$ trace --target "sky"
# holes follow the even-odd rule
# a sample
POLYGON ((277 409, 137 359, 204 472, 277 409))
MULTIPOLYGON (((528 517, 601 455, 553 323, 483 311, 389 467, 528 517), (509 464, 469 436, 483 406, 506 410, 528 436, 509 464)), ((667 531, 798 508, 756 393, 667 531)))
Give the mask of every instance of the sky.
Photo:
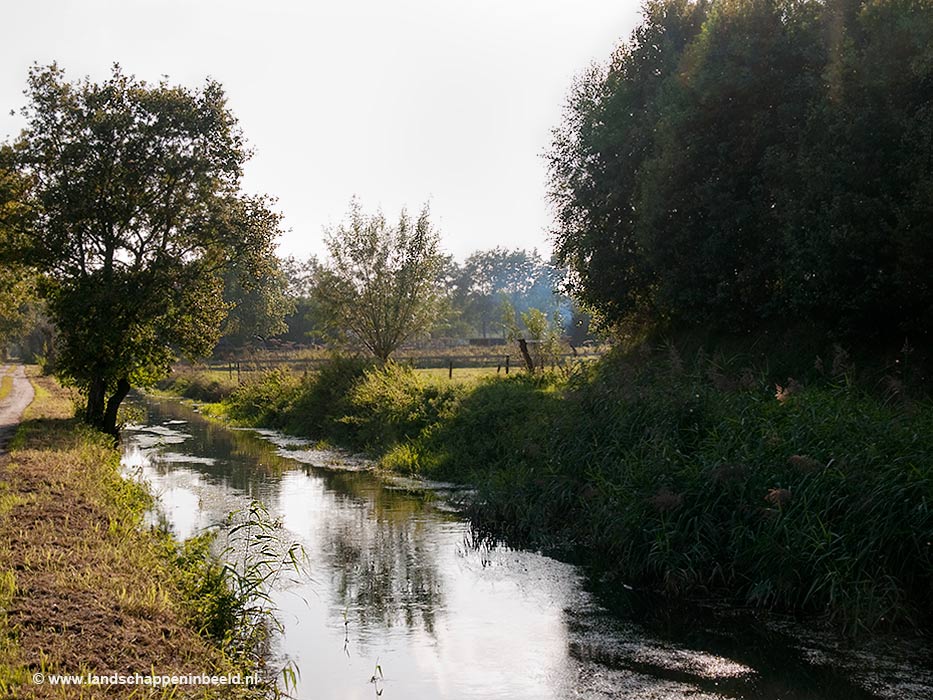
POLYGON ((501 246, 550 252, 551 212, 546 200, 547 170, 544 157, 574 79, 593 62, 605 63, 618 43, 627 38, 641 16, 639 0, 287 0, 32 0, 4 5, 5 36, 0 46, 0 139, 14 138, 24 124, 20 116, 9 114, 23 106, 29 65, 56 61, 70 79, 105 80, 114 61, 139 79, 198 87, 209 77, 219 81, 254 153, 246 168, 244 191, 274 196, 284 221, 279 253, 303 258, 324 253, 324 228, 341 222, 354 195, 369 213, 379 209, 392 221, 404 206, 414 215, 427 203, 445 251, 462 260, 473 251, 501 246))

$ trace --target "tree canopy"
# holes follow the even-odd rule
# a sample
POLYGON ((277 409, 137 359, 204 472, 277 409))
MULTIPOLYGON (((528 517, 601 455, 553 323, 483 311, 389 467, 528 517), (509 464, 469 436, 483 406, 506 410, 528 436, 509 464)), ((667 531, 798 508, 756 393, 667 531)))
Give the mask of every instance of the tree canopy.
POLYGON ((131 387, 163 376, 178 353, 193 357, 211 352, 229 307, 223 297, 225 273, 239 269, 243 285, 272 255, 279 222, 267 198, 246 196, 239 191, 243 166, 250 154, 219 83, 208 81, 198 90, 139 81, 115 66, 109 79, 99 84, 84 80, 68 82, 59 66, 34 67, 28 76, 27 105, 22 111, 28 125, 13 145, 13 165, 27 184, 17 201, 28 210, 5 245, 5 254, 27 262, 43 275, 40 287, 58 331, 57 370, 62 379, 79 387, 87 396, 86 421, 115 434, 117 409, 131 387))
POLYGON ((924 335, 933 325, 933 216, 933 167, 930 160, 933 121, 933 5, 915 0, 710 0, 656 0, 647 4, 644 21, 604 68, 591 71, 577 82, 549 153, 551 198, 557 210, 556 247, 559 260, 570 268, 573 290, 610 324, 645 318, 680 326, 698 325, 730 333, 747 333, 764 325, 787 326, 806 320, 833 335, 885 338, 924 335))
POLYGON ((403 343, 418 333, 428 330, 441 309, 440 282, 444 259, 438 252, 439 236, 430 223, 428 208, 424 208, 414 222, 403 209, 395 226, 387 223, 382 213, 367 216, 354 198, 346 221, 328 231, 325 239, 330 258, 316 270, 312 295, 316 312, 333 335, 364 347, 383 362, 403 343))
POLYGON ((502 305, 507 302, 519 313, 535 308, 554 310, 563 305, 569 305, 569 301, 556 292, 563 272, 542 259, 536 250, 530 251, 497 247, 493 249, 475 251, 456 269, 454 277, 453 306, 461 313, 461 320, 470 325, 483 338, 493 335, 501 335, 505 330, 502 321, 502 305))

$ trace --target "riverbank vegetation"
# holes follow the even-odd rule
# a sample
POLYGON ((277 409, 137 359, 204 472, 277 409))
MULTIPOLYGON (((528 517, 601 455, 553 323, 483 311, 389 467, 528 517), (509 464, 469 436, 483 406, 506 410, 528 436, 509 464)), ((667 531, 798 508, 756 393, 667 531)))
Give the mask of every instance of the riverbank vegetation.
MULTIPOLYGON (((0 695, 17 698, 72 697, 93 698, 113 695, 106 687, 65 688, 33 683, 33 674, 188 674, 229 675, 262 672, 255 655, 255 628, 238 627, 245 602, 234 594, 224 567, 210 556, 207 538, 196 538, 181 546, 161 530, 142 528, 143 518, 152 501, 143 487, 120 476, 119 457, 109 438, 76 422, 73 398, 50 379, 36 377, 36 398, 7 455, 0 460, 0 695)), ((256 698, 274 695, 274 682, 250 687, 179 686, 157 689, 151 697, 256 698)), ((146 697, 147 688, 124 687, 128 697, 146 697)))
POLYGON ((838 346, 792 375, 740 355, 681 354, 673 345, 652 349, 646 345, 627 353, 617 352, 602 361, 536 376, 525 374, 458 385, 430 379, 400 365, 377 366, 359 359, 341 358, 320 372, 299 377, 276 371, 233 392, 224 403, 227 417, 238 422, 273 427, 371 452, 387 469, 474 484, 479 490, 471 511, 476 524, 491 534, 588 561, 614 582, 682 597, 715 595, 754 605, 823 613, 851 629, 906 623, 928 625, 933 611, 927 594, 933 584, 933 465, 933 407, 926 398, 911 396, 904 382, 905 355, 883 376, 860 370, 838 346))
MULTIPOLYGON (((238 338, 268 350, 310 340, 375 358, 342 357, 299 373, 281 369, 247 377, 209 373, 174 379, 174 390, 197 400, 222 401, 227 417, 368 451, 388 469, 476 484, 473 520, 492 535, 585 558, 614 582, 677 596, 719 595, 757 605, 825 613, 851 629, 899 623, 930 625, 933 578, 933 410, 930 403, 933 242, 931 235, 933 11, 919 0, 660 0, 646 3, 643 21, 607 62, 578 79, 547 155, 556 247, 552 260, 528 251, 479 250, 460 265, 442 256, 427 216, 393 227, 353 206, 347 224, 331 231, 330 260, 276 264, 270 253, 279 222, 264 198, 244 197, 239 190, 247 150, 219 86, 209 81, 201 91, 142 85, 117 69, 105 84, 65 83, 57 66, 32 70, 28 130, 0 155, 0 258, 14 261, 21 252, 46 276, 40 289, 59 328, 57 371, 85 392, 87 421, 115 433, 116 410, 131 385, 163 377, 176 354, 242 358, 238 338), (435 348, 517 341, 526 373, 450 381, 405 367, 401 341, 416 337, 435 348), (144 162, 111 181, 108 154, 124 120, 119 102, 133 98, 143 113, 124 140, 141 148, 144 162), (599 362, 549 362, 558 343, 571 351, 592 340, 590 318, 619 348, 599 362), (99 190, 170 199, 141 215, 117 201, 88 207, 86 192, 99 190), (280 294, 239 305, 244 322, 228 327, 230 346, 215 345, 227 314, 253 281, 280 294), (167 161, 160 145, 163 107, 184 116, 183 148, 167 161), (114 230, 148 243, 175 240, 167 249, 139 249, 110 236, 84 238, 85 222, 108 222, 123 214, 114 230), (60 177, 59 135, 87 157, 86 181, 60 177), (65 93, 91 105, 93 141, 63 129, 76 109, 65 93), (205 161, 189 168, 186 148, 199 152, 209 131, 205 161), (184 174, 178 193, 163 193, 162 182, 184 174), (172 236, 151 235, 167 219, 172 236)), ((11 297, 0 312, 17 329, 31 289, 17 274, 0 281, 11 297)))

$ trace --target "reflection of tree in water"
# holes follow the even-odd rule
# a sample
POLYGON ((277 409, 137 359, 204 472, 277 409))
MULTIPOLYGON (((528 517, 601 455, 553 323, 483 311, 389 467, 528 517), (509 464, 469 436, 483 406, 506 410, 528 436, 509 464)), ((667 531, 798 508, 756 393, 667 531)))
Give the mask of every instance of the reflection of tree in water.
MULTIPOLYGON (((295 463, 280 456, 276 447, 251 431, 232 430, 205 420, 189 407, 174 400, 155 400, 146 401, 147 417, 145 423, 152 426, 164 425, 168 420, 184 420, 186 423, 164 426, 190 436, 180 443, 166 442, 161 445, 161 452, 187 454, 214 458, 215 462, 211 464, 201 462, 185 463, 185 467, 204 475, 212 482, 221 483, 241 491, 254 499, 269 495, 259 487, 271 481, 268 477, 295 467, 295 463)), ((177 469, 178 465, 154 459, 153 466, 159 475, 166 475, 177 469)))
POLYGON ((325 537, 329 545, 324 548, 332 557, 333 588, 340 616, 345 612, 352 625, 354 620, 363 629, 378 627, 389 628, 402 624, 411 629, 422 628, 429 634, 434 635, 437 610, 443 605, 442 589, 428 528, 421 514, 424 502, 415 497, 377 487, 369 490, 365 500, 347 498, 337 517, 328 524, 325 537))
MULTIPOLYGON (((426 518, 436 519, 437 514, 425 515, 423 497, 385 488, 382 482, 371 474, 317 469, 305 466, 304 472, 324 480, 331 499, 321 525, 321 546, 332 572, 336 620, 346 613, 351 626, 362 629, 385 628, 401 625, 433 634, 437 610, 442 604, 441 584, 426 518)), ((183 466, 202 475, 210 482, 225 484, 254 498, 274 503, 282 472, 295 468, 297 464, 278 455, 276 447, 250 431, 233 431, 203 420, 188 407, 173 401, 147 401, 148 425, 162 425, 165 421, 180 419, 187 423, 167 426, 192 436, 179 444, 165 444, 162 451, 216 458, 215 464, 187 463, 183 466)), ((179 464, 153 462, 156 472, 165 475, 178 469, 179 464)))

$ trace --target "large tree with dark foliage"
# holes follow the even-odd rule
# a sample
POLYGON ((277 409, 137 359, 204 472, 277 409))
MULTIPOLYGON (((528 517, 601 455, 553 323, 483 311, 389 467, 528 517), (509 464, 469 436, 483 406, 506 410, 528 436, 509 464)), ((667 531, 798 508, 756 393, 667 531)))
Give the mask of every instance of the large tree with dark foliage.
POLYGON ((56 368, 62 379, 79 387, 87 397, 85 420, 115 435, 118 407, 132 386, 153 381, 166 373, 177 352, 193 357, 211 352, 229 306, 224 299, 223 273, 233 268, 252 275, 272 254, 279 221, 264 198, 244 196, 240 191, 241 173, 249 152, 219 84, 209 81, 200 90, 141 82, 115 66, 109 80, 66 82, 63 71, 54 65, 32 69, 29 76, 25 129, 14 144, 15 166, 28 184, 20 201, 29 211, 5 252, 28 262, 44 276, 40 286, 60 335, 56 368))
POLYGON ((915 0, 713 0, 709 2, 662 0, 648 3, 643 23, 603 70, 595 70, 578 81, 549 154, 552 199, 557 209, 557 258, 570 268, 573 290, 610 324, 644 318, 678 327, 700 326, 732 334, 805 321, 838 336, 886 338, 924 335, 933 325, 933 160, 933 5, 915 0))

